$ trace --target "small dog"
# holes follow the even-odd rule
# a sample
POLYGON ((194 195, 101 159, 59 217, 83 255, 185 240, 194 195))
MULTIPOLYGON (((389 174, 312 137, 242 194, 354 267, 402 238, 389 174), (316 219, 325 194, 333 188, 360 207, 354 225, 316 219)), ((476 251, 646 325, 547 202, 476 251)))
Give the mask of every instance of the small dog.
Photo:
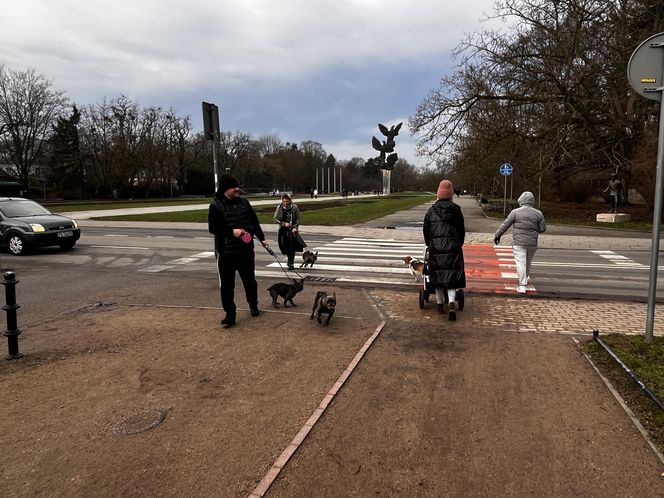
POLYGON ((412 275, 416 277, 422 277, 425 265, 424 261, 417 259, 413 258, 410 256, 406 256, 402 258, 404 262, 409 268, 412 275))
POLYGON ((292 299, 295 295, 303 290, 303 278, 299 281, 295 281, 292 283, 286 283, 280 282, 274 284, 267 289, 271 296, 272 300, 272 304, 274 308, 280 307, 277 300, 278 296, 284 298, 284 308, 288 307, 288 302, 290 302, 292 306, 296 306, 292 299))
POLYGON ((328 316, 325 325, 328 325, 336 309, 336 295, 334 291, 331 296, 324 291, 318 291, 315 297, 313 309, 310 319, 313 319, 316 314, 318 323, 321 324, 321 314, 326 313, 328 316))
POLYGON ((300 268, 304 267, 306 268, 309 264, 312 268, 314 266, 313 265, 317 260, 318 251, 314 252, 307 250, 302 253, 303 262, 300 266, 300 268))

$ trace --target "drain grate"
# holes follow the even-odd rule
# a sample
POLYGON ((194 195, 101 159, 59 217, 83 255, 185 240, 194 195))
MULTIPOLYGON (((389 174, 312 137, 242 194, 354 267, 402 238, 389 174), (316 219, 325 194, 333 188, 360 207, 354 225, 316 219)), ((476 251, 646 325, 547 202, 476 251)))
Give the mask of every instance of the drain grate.
POLYGON ((332 282, 336 281, 338 277, 323 277, 311 276, 307 276, 303 279, 306 281, 325 282, 332 282))
POLYGON ((165 419, 165 411, 159 410, 148 410, 148 411, 126 417, 114 425, 112 431, 115 435, 128 436, 144 432, 153 428, 160 424, 165 419))

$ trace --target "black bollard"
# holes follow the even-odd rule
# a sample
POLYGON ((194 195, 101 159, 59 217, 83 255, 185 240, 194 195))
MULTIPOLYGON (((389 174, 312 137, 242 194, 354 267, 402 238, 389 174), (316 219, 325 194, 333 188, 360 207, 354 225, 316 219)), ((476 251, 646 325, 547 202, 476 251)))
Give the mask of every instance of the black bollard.
POLYGON ((19 351, 18 340, 18 336, 21 332, 17 325, 17 310, 21 306, 16 304, 16 284, 20 281, 16 280, 14 272, 9 271, 4 273, 4 278, 1 283, 5 286, 6 298, 6 304, 1 308, 7 312, 7 330, 3 333, 8 339, 8 354, 5 358, 8 360, 20 358, 24 356, 19 351))

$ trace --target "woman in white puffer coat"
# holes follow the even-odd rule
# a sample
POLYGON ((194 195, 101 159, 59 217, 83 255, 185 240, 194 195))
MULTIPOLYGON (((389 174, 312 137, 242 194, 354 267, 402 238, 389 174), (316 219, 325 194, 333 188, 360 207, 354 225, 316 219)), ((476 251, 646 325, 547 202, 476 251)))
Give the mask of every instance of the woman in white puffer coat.
POLYGON ((538 246, 538 235, 546 231, 546 225, 542 212, 534 207, 534 195, 528 191, 524 191, 518 199, 519 207, 511 211, 495 233, 494 240, 495 245, 499 244, 501 236, 511 227, 513 231, 513 244, 514 258, 516 263, 519 285, 516 290, 519 293, 526 293, 526 289, 533 259, 538 246))

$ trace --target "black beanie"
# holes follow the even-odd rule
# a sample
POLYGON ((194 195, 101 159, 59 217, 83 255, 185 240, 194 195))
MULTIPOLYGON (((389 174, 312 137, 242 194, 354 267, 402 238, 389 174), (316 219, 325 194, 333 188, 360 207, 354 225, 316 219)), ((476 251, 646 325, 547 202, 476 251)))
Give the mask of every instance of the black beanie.
POLYGON ((218 192, 221 194, 225 193, 228 189, 232 188, 239 187, 239 183, 238 183, 237 179, 232 176, 228 175, 221 175, 218 181, 218 192))

